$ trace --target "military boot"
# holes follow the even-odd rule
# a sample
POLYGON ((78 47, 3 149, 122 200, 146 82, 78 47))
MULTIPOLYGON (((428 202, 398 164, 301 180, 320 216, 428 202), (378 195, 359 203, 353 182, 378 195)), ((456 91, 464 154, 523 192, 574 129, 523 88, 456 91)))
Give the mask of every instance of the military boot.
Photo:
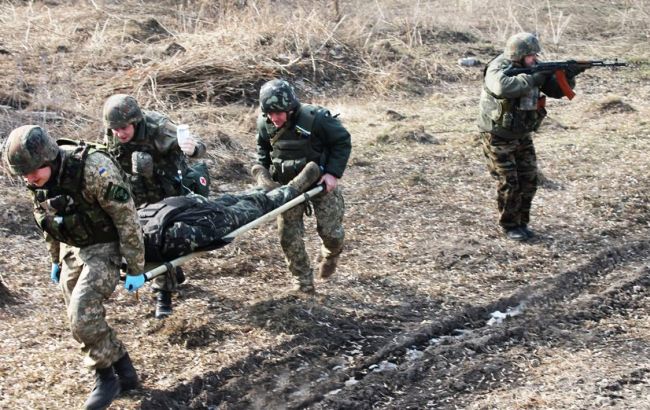
POLYGON ((315 294, 315 290, 313 276, 313 272, 310 270, 308 273, 300 275, 298 278, 298 284, 297 291, 306 294, 311 295, 315 294))
POLYGON ((530 239, 536 236, 535 232, 529 229, 527 225, 521 225, 519 228, 526 236, 529 240, 530 239))
POLYGON ((163 290, 159 290, 157 294, 157 299, 155 315, 156 319, 164 319, 172 314, 172 292, 163 290))
POLYGON ((95 381, 95 385, 90 395, 84 405, 85 410, 102 410, 107 408, 111 404, 113 400, 120 392, 120 384, 112 366, 101 369, 96 369, 95 381))
POLYGON ((309 162, 297 176, 290 181, 287 185, 295 189, 300 192, 305 192, 313 185, 317 182, 321 174, 319 166, 314 162, 309 162))
POLYGON ((260 164, 257 164, 252 167, 251 172, 256 181, 256 185, 266 191, 270 191, 280 186, 280 184, 272 180, 269 170, 260 164))
POLYGON ((319 265, 319 278, 326 279, 333 275, 335 272, 339 258, 339 254, 334 256, 323 258, 319 265))
POLYGON ((132 363, 128 353, 127 352, 124 356, 114 363, 113 362, 113 367, 119 379, 121 390, 124 391, 130 390, 136 388, 138 385, 138 376, 136 371, 132 363))
POLYGON ((518 227, 513 227, 515 228, 510 228, 504 229, 504 233, 507 238, 511 240, 518 241, 525 241, 529 238, 528 237, 525 232, 524 232, 518 227))

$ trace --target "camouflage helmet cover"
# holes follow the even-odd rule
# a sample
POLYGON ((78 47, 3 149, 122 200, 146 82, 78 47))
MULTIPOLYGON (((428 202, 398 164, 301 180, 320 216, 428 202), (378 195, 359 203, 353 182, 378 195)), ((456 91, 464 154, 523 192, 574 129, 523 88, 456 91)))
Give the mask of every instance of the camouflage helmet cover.
POLYGON ((116 129, 125 127, 129 124, 138 122, 143 119, 143 114, 135 98, 129 95, 123 94, 115 94, 108 98, 105 103, 103 109, 103 119, 105 128, 110 129, 116 129))
POLYGON ((533 33, 522 32, 512 36, 507 40, 504 52, 504 56, 508 59, 514 61, 518 61, 528 55, 537 54, 541 52, 541 47, 538 39, 533 33))
POLYGON ((279 79, 274 79, 263 84, 260 90, 260 107, 262 112, 266 114, 270 112, 288 112, 294 110, 300 105, 293 88, 287 81, 279 79))
POLYGON ((43 128, 35 125, 25 125, 13 130, 9 135, 4 145, 3 154, 3 160, 13 175, 26 175, 47 164, 54 161, 57 157, 59 152, 59 148, 55 141, 51 138, 43 128))

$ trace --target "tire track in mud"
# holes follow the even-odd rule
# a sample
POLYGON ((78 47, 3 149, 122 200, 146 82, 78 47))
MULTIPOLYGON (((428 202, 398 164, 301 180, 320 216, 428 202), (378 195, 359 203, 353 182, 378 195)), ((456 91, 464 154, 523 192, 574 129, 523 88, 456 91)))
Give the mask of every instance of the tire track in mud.
MULTIPOLYGON (((605 250, 584 264, 555 276, 525 287, 511 295, 484 306, 471 306, 458 313, 439 318, 411 332, 399 334, 392 342, 376 345, 373 354, 366 354, 351 365, 336 365, 336 357, 346 352, 341 346, 355 344, 364 325, 352 326, 345 317, 336 322, 330 338, 314 340, 305 335, 269 351, 255 352, 229 368, 197 378, 189 384, 179 386, 171 392, 154 391, 150 399, 143 401, 142 408, 172 407, 177 408, 284 408, 420 408, 425 404, 417 399, 403 401, 397 406, 402 391, 411 388, 424 377, 434 381, 434 390, 427 391, 427 407, 455 407, 470 395, 505 382, 513 383, 518 371, 514 363, 499 357, 490 357, 491 351, 523 344, 528 340, 539 338, 549 323, 566 322, 576 323, 606 317, 616 310, 631 306, 646 297, 650 283, 650 271, 646 268, 627 275, 594 296, 584 297, 590 286, 629 263, 643 261, 650 257, 650 241, 644 240, 605 250), (492 312, 508 310, 523 305, 524 313, 509 318, 506 325, 488 326, 492 312), (571 304, 573 313, 566 314, 565 304, 571 304)), ((369 326, 380 336, 381 329, 374 323, 369 326)), ((384 339, 391 336, 390 329, 383 333, 384 339)))
MULTIPOLYGON (((332 384, 330 392, 315 394, 310 400, 295 404, 292 408, 353 408, 357 409, 382 408, 462 407, 463 396, 470 396, 505 382, 516 383, 517 371, 513 363, 499 356, 491 357, 492 350, 506 349, 523 344, 528 340, 547 337, 549 325, 556 323, 578 324, 588 320, 601 320, 617 311, 640 307, 649 296, 650 280, 650 268, 646 267, 632 272, 592 297, 580 298, 581 293, 595 279, 606 276, 625 263, 645 259, 648 255, 650 242, 644 241, 604 251, 589 263, 538 284, 534 284, 483 309, 484 314, 468 311, 462 315, 467 317, 466 327, 449 330, 460 321, 458 316, 448 318, 443 324, 427 326, 420 331, 386 347, 365 363, 367 369, 356 374, 359 379, 354 383, 332 384), (493 327, 486 325, 490 318, 485 313, 520 306, 526 304, 524 315, 510 317, 507 324, 493 327), (424 377, 434 381, 427 390, 425 403, 417 393, 407 395, 403 390, 414 390, 413 385, 424 377), (393 364, 382 372, 370 371, 380 361, 393 364), (347 389, 337 391, 347 384, 347 389)), ((640 369, 635 372, 649 373, 649 369, 640 369)))

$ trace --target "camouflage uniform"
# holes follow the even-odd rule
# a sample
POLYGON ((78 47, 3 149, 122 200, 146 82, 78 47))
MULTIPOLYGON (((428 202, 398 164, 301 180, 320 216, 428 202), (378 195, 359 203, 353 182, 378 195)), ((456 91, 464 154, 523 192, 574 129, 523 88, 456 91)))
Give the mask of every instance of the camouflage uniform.
MULTIPOLYGON (((506 232, 512 229, 526 228, 530 218, 530 207, 538 185, 536 156, 531 134, 537 130, 546 114, 544 106, 545 98, 539 91, 552 98, 561 98, 563 94, 554 75, 547 74, 537 75, 521 74, 509 77, 503 72, 511 66, 521 66, 524 56, 541 52, 536 38, 529 33, 520 33, 510 38, 503 53, 488 63, 484 73, 484 85, 481 95, 478 125, 484 153, 491 175, 497 179, 497 203, 500 216, 499 223, 506 232), (524 99, 533 97, 533 108, 522 108, 524 99)), ((570 85, 574 86, 574 79, 569 78, 570 85)))
MULTIPOLYGON (((104 108, 104 119, 106 128, 104 141, 110 152, 117 160, 122 168, 128 175, 136 206, 140 207, 148 203, 156 203, 167 197, 186 195, 191 191, 207 197, 209 193, 209 172, 204 162, 189 167, 186 154, 180 149, 177 138, 177 126, 163 114, 151 111, 140 111, 133 97, 117 94, 108 99, 104 108), (129 142, 121 143, 110 128, 111 122, 134 124, 135 134, 129 142), (135 171, 134 155, 150 155, 154 173, 150 176, 135 171), (178 176, 181 171, 182 179, 178 176)), ((153 281, 152 290, 171 292, 176 291, 176 281, 166 276, 158 276, 153 281)), ((198 140, 195 151, 191 158, 202 158, 206 152, 206 145, 198 140)))
MULTIPOLYGON (((179 169, 183 176, 183 185, 195 192, 207 197, 209 192, 208 181, 203 185, 192 178, 196 171, 188 165, 187 157, 181 150, 176 139, 176 125, 163 115, 159 113, 150 111, 143 111, 144 119, 137 123, 135 129, 135 134, 132 140, 123 144, 115 137, 110 128, 106 130, 105 141, 110 153, 116 158, 124 171, 128 174, 128 178, 133 188, 134 201, 138 207, 145 203, 155 203, 166 197, 184 195, 188 193, 182 186, 178 176, 179 169), (154 176, 149 178, 132 172, 132 156, 134 152, 143 152, 151 155, 153 159, 154 171, 154 176)), ((206 145, 198 140, 193 158, 202 158, 206 152, 206 145)), ((208 172, 206 168, 201 171, 208 172)))
POLYGON ((266 193, 259 190, 253 190, 236 195, 224 195, 212 201, 200 196, 169 197, 157 203, 148 205, 138 210, 144 233, 146 261, 165 261, 198 251, 211 250, 225 245, 221 238, 238 228, 261 217, 265 214, 298 196, 299 191, 289 186, 283 186, 266 193))
POLYGON ((82 351, 86 353, 85 364, 94 369, 107 369, 125 355, 126 350, 106 321, 103 302, 110 297, 118 282, 121 262, 124 257, 130 274, 141 272, 144 262, 144 250, 142 234, 137 219, 136 209, 119 167, 108 155, 82 144, 78 146, 64 145, 59 148, 39 126, 23 126, 13 131, 9 138, 9 146, 5 147, 4 158, 7 164, 27 164, 31 166, 11 166, 12 174, 26 175, 48 164, 52 172, 47 183, 41 187, 30 187, 34 200, 34 218, 43 232, 52 263, 62 266, 60 283, 67 309, 68 317, 73 337, 82 345, 82 351))
MULTIPOLYGON (((142 271, 144 263, 144 250, 142 234, 138 223, 135 207, 117 165, 107 156, 99 151, 88 155, 83 166, 82 197, 106 213, 114 225, 116 235, 112 241, 96 243, 89 237, 89 245, 77 246, 73 243, 62 244, 45 230, 44 235, 53 263, 62 263, 60 286, 63 292, 73 337, 82 345, 82 351, 86 353, 85 364, 92 368, 103 368, 109 366, 125 354, 124 345, 117 339, 115 331, 106 323, 103 302, 110 297, 118 282, 122 256, 126 261, 129 273, 138 273, 142 271)), ((42 190, 34 189, 35 215, 38 221, 46 211, 38 197, 42 190)), ((65 156, 59 168, 59 172, 67 166, 65 156)), ((70 190, 78 189, 78 187, 46 187, 70 190)), ((55 175, 51 181, 56 181, 59 175, 55 175)))
MULTIPOLYGON (((340 121, 327 110, 318 106, 298 103, 293 91, 287 83, 281 80, 274 80, 265 84, 260 91, 262 112, 257 123, 257 141, 258 163, 269 169, 274 180, 285 184, 302 170, 306 163, 313 161, 320 165, 321 171, 341 179, 351 152, 351 137, 340 121), (278 130, 267 117, 267 113, 273 111, 284 111, 289 113, 288 122, 278 130)), ((277 220, 281 243, 290 272, 298 278, 302 289, 313 288, 313 275, 309 258, 304 245, 304 227, 303 214, 306 210, 306 204, 301 204, 279 216, 277 220)), ((317 231, 322 241, 321 254, 323 261, 336 261, 343 248, 344 240, 343 220, 345 207, 342 191, 338 187, 328 193, 312 198, 317 224, 317 231)))

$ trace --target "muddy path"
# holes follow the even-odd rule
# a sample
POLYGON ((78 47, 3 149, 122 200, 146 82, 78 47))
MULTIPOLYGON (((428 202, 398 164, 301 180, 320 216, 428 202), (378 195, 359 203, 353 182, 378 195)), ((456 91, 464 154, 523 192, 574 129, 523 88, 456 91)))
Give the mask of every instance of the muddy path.
MULTIPOLYGON (((650 284, 650 269, 646 265, 650 259, 650 241, 642 239, 603 249, 587 262, 546 280, 520 287, 513 293, 485 305, 471 306, 452 313, 441 311, 441 301, 410 305, 402 308, 374 305, 375 316, 357 317, 338 308, 342 301, 316 303, 304 299, 287 297, 265 301, 250 308, 250 319, 260 325, 277 323, 282 331, 297 334, 292 340, 271 350, 252 352, 246 359, 218 372, 205 374, 170 391, 147 392, 141 408, 321 408, 325 409, 418 408, 462 408, 475 402, 485 392, 505 388, 511 389, 528 382, 523 361, 535 364, 535 348, 540 345, 559 346, 574 350, 589 349, 620 337, 626 330, 604 328, 587 331, 587 324, 599 322, 616 315, 625 316, 641 309, 647 315, 650 284)), ((620 375, 601 389, 606 399, 623 404, 626 398, 621 392, 625 386, 645 386, 646 392, 650 381, 650 369, 647 362, 620 375)), ((647 354, 648 345, 639 342, 637 355, 647 354)))

